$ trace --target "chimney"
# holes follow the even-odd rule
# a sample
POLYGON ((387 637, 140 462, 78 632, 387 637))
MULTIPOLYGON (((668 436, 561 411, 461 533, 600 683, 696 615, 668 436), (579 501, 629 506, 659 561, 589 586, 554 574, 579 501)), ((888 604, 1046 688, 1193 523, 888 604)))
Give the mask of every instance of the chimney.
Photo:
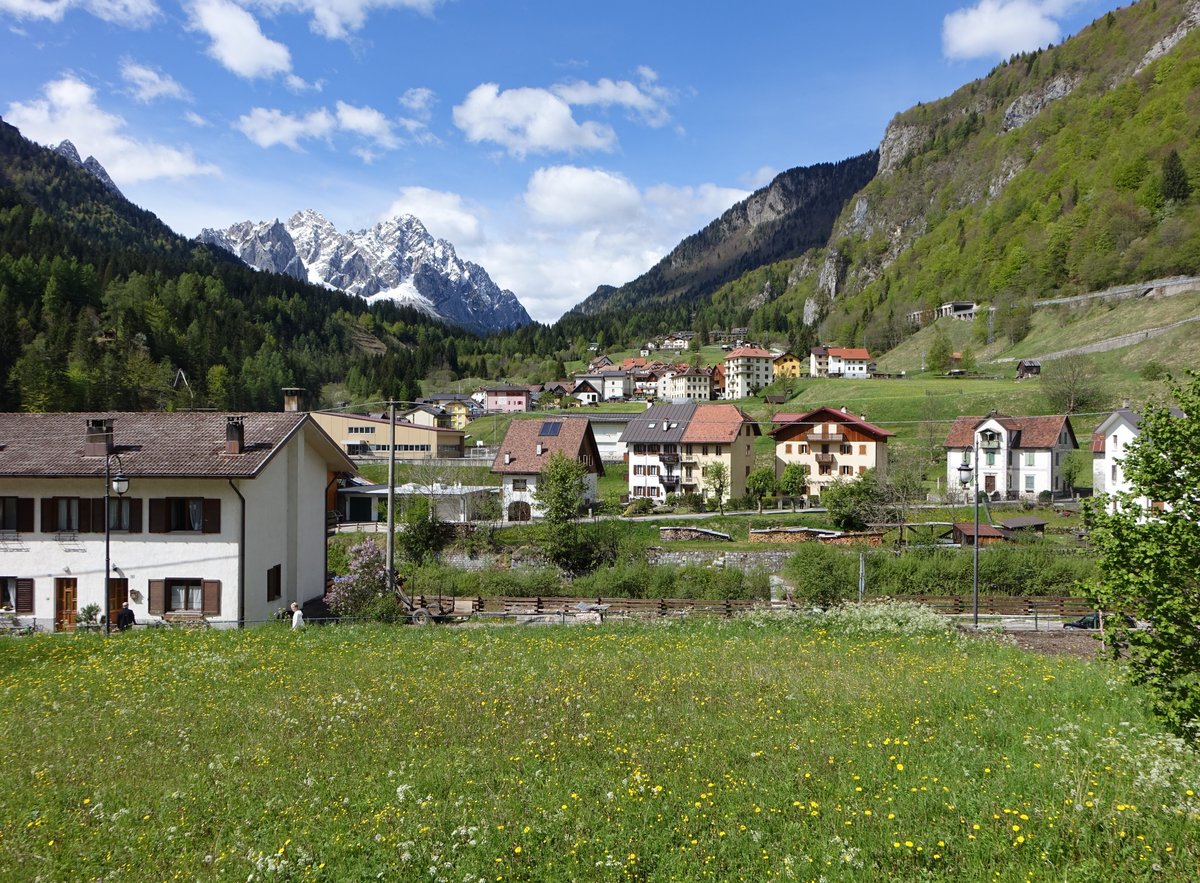
POLYGON ((84 452, 84 456, 106 456, 113 452, 113 420, 109 418, 95 418, 87 420, 86 425, 84 452))
POLYGON ((1130 403, 1128 399, 1126 399, 1122 401, 1122 408, 1126 410, 1130 409, 1130 403))
POLYGON ((506 451, 504 455, 504 464, 508 466, 511 462, 511 452, 506 451))
POLYGON ((226 420, 226 438, 225 453, 237 455, 244 452, 244 416, 228 416, 226 420))
POLYGON ((283 388, 283 412, 298 412, 304 410, 303 406, 303 402, 306 390, 303 388, 283 388))
POLYGON ((541 441, 538 441, 536 445, 536 455, 540 457, 543 453, 543 445, 541 441))

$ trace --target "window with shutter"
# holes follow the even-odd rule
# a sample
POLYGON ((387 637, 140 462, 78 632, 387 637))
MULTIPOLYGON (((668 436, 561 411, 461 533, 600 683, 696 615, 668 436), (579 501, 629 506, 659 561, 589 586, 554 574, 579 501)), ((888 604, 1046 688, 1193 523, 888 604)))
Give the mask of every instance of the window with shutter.
POLYGON ((30 578, 18 578, 15 582, 15 613, 20 614, 34 614, 34 580, 30 578))
POLYGON ((205 615, 219 615, 221 611, 221 582, 217 580, 204 580, 202 584, 202 613, 205 615))
POLYGON ((152 615, 162 616, 166 611, 166 592, 165 588, 166 584, 166 580, 150 580, 148 583, 148 612, 152 615))
POLYGON ((11 532, 33 532, 33 498, 8 497, 0 497, 0 531, 11 532))
POLYGON ((282 575, 282 568, 280 563, 268 569, 267 574, 267 602, 274 601, 281 597, 282 575))

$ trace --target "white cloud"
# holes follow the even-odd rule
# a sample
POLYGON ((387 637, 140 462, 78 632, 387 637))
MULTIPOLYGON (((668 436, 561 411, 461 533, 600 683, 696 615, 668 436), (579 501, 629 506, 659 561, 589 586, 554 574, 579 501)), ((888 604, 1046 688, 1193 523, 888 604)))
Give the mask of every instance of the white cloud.
POLYGON ((328 138, 337 126, 337 120, 328 110, 321 108, 302 116, 289 114, 279 110, 256 107, 239 118, 234 126, 258 146, 267 148, 280 144, 286 145, 294 150, 301 150, 299 142, 303 140, 328 138))
POLYGON ((458 249, 475 245, 482 241, 482 226, 476 210, 472 209, 460 195, 421 187, 407 187, 402 190, 399 198, 390 206, 381 220, 408 214, 418 217, 434 237, 448 240, 458 249))
POLYGON ((369 139, 381 148, 392 149, 398 147, 400 142, 393 130, 392 123, 379 111, 370 107, 357 107, 338 100, 336 107, 336 111, 339 128, 345 131, 353 132, 369 139))
POLYGON ((184 115, 185 120, 195 127, 200 128, 208 127, 211 123, 206 119, 194 111, 188 110, 184 115))
POLYGON ((106 112, 95 101, 95 89, 71 74, 43 86, 44 98, 10 104, 4 118, 21 129, 25 136, 38 142, 55 144, 64 139, 71 140, 83 156, 92 155, 98 159, 119 186, 157 179, 219 174, 217 166, 197 161, 189 149, 180 149, 153 142, 141 141, 125 133, 125 120, 120 116, 106 112))
POLYGON ((310 28, 314 33, 332 39, 343 39, 363 27, 369 14, 376 10, 409 9, 428 15, 444 0, 257 0, 256 6, 272 12, 287 10, 302 12, 311 15, 310 28))
POLYGON ((943 53, 947 58, 964 59, 987 57, 1005 58, 1017 53, 1058 42, 1063 33, 1058 20, 1078 4, 1081 0, 979 0, 976 4, 947 14, 943 21, 943 53))
POLYGON ((56 22, 61 21, 67 12, 73 9, 80 9, 102 20, 121 25, 138 28, 146 27, 161 14, 154 0, 0 0, 0 13, 5 13, 20 19, 42 19, 56 22))
POLYGON ((377 159, 381 150, 393 150, 403 143, 396 133, 393 122, 377 109, 367 106, 356 106, 338 100, 333 111, 325 108, 318 108, 304 114, 292 114, 278 109, 257 107, 237 119, 233 126, 262 148, 284 145, 298 151, 302 149, 300 142, 306 140, 329 139, 337 132, 349 133, 365 139, 370 143, 352 148, 353 153, 368 164, 377 159))
POLYGON ((427 120, 436 100, 436 94, 433 90, 423 87, 409 88, 398 100, 400 104, 418 117, 427 120))
POLYGON ((638 69, 641 83, 635 84, 627 80, 617 81, 603 78, 594 83, 582 81, 573 81, 553 87, 552 91, 572 106, 620 106, 635 112, 644 122, 655 127, 664 125, 671 119, 665 105, 674 100, 673 92, 657 84, 658 73, 645 66, 638 69))
POLYGON ((741 182, 752 189, 758 189, 767 185, 779 174, 779 170, 769 165, 763 165, 748 175, 742 176, 741 182))
MULTIPOLYGON (((191 27, 206 34, 212 41, 207 51, 209 55, 234 74, 247 79, 291 73, 292 64, 290 52, 286 46, 270 39, 264 35, 258 23, 249 12, 229 0, 195 0, 189 7, 191 27)), ((303 86, 303 81, 293 76, 292 87, 303 86)))
POLYGON ((143 103, 149 103, 161 98, 168 98, 180 100, 188 100, 190 96, 182 86, 170 76, 154 68, 136 62, 126 57, 120 61, 121 76, 131 87, 134 98, 143 103))
POLYGON ((697 231, 747 195, 746 191, 709 184, 687 187, 656 185, 641 191, 623 176, 602 169, 556 166, 536 170, 530 177, 523 200, 524 212, 496 214, 500 221, 481 236, 479 244, 459 251, 484 267, 498 284, 515 292, 535 320, 550 322, 592 293, 601 284, 623 284, 644 273, 685 237, 697 231))
POLYGON ((633 184, 618 174, 598 169, 589 169, 572 166, 555 166, 536 170, 530 180, 523 200, 537 223, 583 225, 605 223, 635 217, 642 205, 641 195, 633 184))
POLYGON ((496 83, 484 83, 473 89, 462 103, 453 108, 453 120, 471 142, 489 141, 502 145, 514 156, 523 157, 530 152, 592 150, 610 151, 615 147, 616 137, 612 127, 592 121, 581 123, 575 122, 568 102, 545 89, 519 88, 502 91, 496 83))

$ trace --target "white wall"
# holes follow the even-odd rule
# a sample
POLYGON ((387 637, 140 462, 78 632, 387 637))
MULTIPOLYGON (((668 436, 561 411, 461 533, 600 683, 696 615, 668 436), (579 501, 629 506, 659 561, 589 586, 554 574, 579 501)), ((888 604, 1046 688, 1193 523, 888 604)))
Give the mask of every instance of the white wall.
MULTIPOLYGON (((221 581, 221 614, 211 620, 237 620, 238 554, 238 508, 236 496, 224 480, 131 478, 127 497, 142 499, 142 533, 112 532, 110 545, 111 577, 129 580, 130 604, 139 623, 148 621, 148 582, 155 579, 196 578, 221 581), (149 534, 149 498, 197 497, 221 499, 221 531, 217 534, 182 532, 149 534)), ((94 603, 104 608, 104 533, 80 533, 77 540, 60 542, 55 533, 41 533, 41 497, 103 497, 103 479, 17 479, 3 482, 3 495, 35 498, 35 532, 20 534, 20 542, 0 545, 0 575, 34 579, 34 617, 39 627, 51 630, 54 626, 56 577, 77 579, 77 609, 94 603)))

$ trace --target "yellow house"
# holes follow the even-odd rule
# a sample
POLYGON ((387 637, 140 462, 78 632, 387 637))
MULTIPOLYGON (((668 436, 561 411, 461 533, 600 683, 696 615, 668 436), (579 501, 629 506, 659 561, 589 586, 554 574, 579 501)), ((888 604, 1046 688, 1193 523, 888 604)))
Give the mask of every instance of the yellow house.
POLYGON ((469 420, 469 409, 465 402, 461 401, 447 401, 441 403, 443 410, 450 416, 450 424, 453 429, 464 430, 469 420))
MULTIPOLYGON (((391 433, 386 416, 381 417, 325 411, 310 412, 313 419, 347 454, 357 457, 387 457, 391 433)), ((435 458, 457 458, 463 456, 464 435, 461 430, 432 426, 423 426, 397 419, 395 423, 395 449, 397 460, 421 460, 435 458)))
POLYGON ((807 366, 804 362, 790 352, 785 352, 773 360, 774 377, 778 378, 782 377, 791 378, 797 378, 801 376, 807 366))

